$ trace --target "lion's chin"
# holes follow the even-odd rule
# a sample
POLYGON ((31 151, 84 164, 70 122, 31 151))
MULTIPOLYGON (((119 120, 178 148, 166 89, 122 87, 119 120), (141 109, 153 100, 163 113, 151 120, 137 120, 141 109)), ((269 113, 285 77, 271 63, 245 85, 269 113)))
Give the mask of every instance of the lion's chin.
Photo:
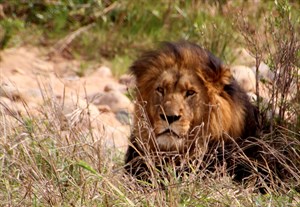
POLYGON ((178 137, 177 135, 166 133, 168 134, 164 134, 157 136, 156 140, 157 144, 158 147, 160 151, 180 151, 183 149, 184 143, 184 138, 178 137))

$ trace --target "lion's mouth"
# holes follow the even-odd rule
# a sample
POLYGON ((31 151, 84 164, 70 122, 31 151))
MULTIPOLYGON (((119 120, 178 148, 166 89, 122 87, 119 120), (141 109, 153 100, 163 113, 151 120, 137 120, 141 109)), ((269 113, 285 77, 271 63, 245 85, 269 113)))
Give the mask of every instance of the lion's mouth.
POLYGON ((184 138, 185 137, 181 136, 173 130, 169 128, 167 129, 157 135, 156 140, 157 145, 159 150, 162 151, 176 151, 181 150, 184 144, 184 138))
POLYGON ((167 129, 166 130, 162 132, 157 135, 158 137, 162 135, 169 135, 173 137, 180 138, 180 136, 175 132, 169 128, 167 129))

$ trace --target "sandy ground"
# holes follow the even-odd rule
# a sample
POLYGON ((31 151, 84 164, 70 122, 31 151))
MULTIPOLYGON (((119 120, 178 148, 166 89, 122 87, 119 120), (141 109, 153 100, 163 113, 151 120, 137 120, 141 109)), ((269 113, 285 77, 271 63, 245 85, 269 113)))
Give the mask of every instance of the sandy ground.
POLYGON ((113 77, 110 68, 103 65, 92 69, 83 77, 78 76, 76 72, 80 70, 80 61, 66 59, 58 55, 50 57, 45 49, 29 47, 20 47, 18 48, 11 48, 1 51, 0 56, 0 114, 7 117, 24 116, 29 115, 38 116, 43 112, 41 106, 45 106, 45 102, 50 100, 56 105, 62 116, 66 121, 68 126, 85 128, 86 122, 82 116, 84 111, 89 116, 84 118, 92 121, 92 126, 94 131, 100 136, 105 138, 104 144, 111 148, 117 148, 123 151, 127 148, 127 140, 130 133, 130 118, 133 111, 133 105, 129 99, 124 95, 127 91, 127 86, 119 82, 128 83, 128 78, 120 81, 113 77))

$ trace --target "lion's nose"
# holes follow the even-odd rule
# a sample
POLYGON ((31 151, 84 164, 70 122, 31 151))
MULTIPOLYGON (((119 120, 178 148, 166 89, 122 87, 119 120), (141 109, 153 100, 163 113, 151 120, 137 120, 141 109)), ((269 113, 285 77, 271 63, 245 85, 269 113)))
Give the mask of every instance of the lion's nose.
POLYGON ((179 116, 175 115, 171 115, 170 117, 170 115, 160 114, 160 118, 165 121, 166 121, 170 124, 174 122, 179 120, 181 118, 180 114, 179 116))

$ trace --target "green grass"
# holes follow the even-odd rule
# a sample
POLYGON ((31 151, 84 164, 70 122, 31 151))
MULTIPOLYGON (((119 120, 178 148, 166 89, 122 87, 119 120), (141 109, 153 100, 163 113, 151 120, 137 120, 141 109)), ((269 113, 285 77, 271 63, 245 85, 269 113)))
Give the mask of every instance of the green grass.
MULTIPOLYGON (((294 21, 299 22, 298 10, 300 5, 295 2, 289 5, 283 1, 278 1, 277 6, 274 2, 264 1, 254 6, 251 2, 235 1, 227 4, 226 1, 210 1, 210 3, 202 1, 171 1, 163 0, 158 3, 137 0, 129 1, 119 1, 105 2, 92 0, 80 1, 75 0, 69 1, 53 1, 47 2, 30 0, 28 1, 13 1, 3 4, 6 17, 1 21, 0 26, 4 32, 0 36, 0 42, 2 48, 20 44, 20 40, 24 44, 39 44, 51 46, 56 42, 69 34, 86 26, 90 25, 91 27, 79 34, 64 48, 76 57, 80 56, 85 59, 102 61, 103 59, 114 60, 115 56, 124 57, 126 62, 135 58, 140 51, 151 47, 161 41, 173 41, 181 39, 191 40, 204 46, 226 62, 230 63, 236 58, 232 51, 234 48, 243 47, 245 43, 236 24, 236 20, 243 17, 239 13, 242 9, 255 30, 260 30, 263 19, 280 8, 279 12, 289 12, 294 21), (20 39, 20 33, 24 38, 20 39)), ((117 67, 115 71, 119 70, 123 73, 124 69, 117 67)))
POLYGON ((111 61, 111 66, 113 74, 116 77, 118 77, 123 74, 126 73, 132 61, 131 58, 126 55, 121 55, 123 56, 116 55, 111 61))

